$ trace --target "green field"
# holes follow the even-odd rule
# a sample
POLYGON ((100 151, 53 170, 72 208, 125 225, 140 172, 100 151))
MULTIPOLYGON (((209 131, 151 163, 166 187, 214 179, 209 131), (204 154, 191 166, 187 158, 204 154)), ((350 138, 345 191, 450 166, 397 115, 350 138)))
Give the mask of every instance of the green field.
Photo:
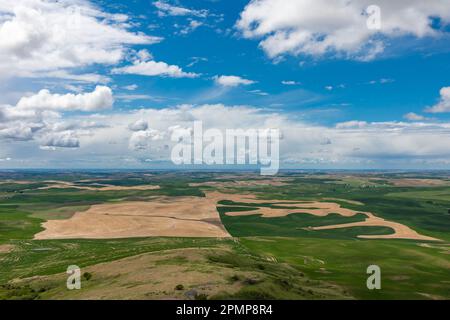
MULTIPOLYGON (((314 231, 308 227, 364 221, 363 213, 348 218, 337 214, 320 217, 307 214, 292 214, 283 217, 267 218, 257 214, 241 216, 228 216, 229 211, 252 211, 257 208, 251 204, 222 201, 217 209, 224 227, 233 239, 161 237, 93 240, 86 239, 60 240, 33 240, 34 235, 43 230, 41 224, 47 220, 68 219, 76 212, 87 210, 91 205, 109 202, 114 203, 125 201, 149 201, 156 196, 185 196, 204 197, 204 190, 225 190, 220 187, 191 187, 189 183, 247 181, 256 177, 248 173, 228 178, 226 173, 189 173, 157 172, 148 175, 136 172, 95 173, 85 172, 72 173, 54 172, 5 172, 0 176, 0 205, 0 299, 110 298, 124 290, 136 289, 137 298, 257 299, 450 299, 450 186, 395 186, 393 181, 409 175, 384 173, 370 174, 311 173, 285 172, 280 176, 287 181, 285 185, 258 184, 249 186, 237 185, 225 188, 227 192, 255 194, 259 199, 276 200, 310 200, 319 201, 332 198, 343 207, 372 213, 379 217, 403 224, 422 234, 443 240, 436 242, 395 239, 387 240, 364 240, 356 236, 392 234, 393 230, 386 227, 359 227, 314 231), (76 185, 95 186, 95 182, 119 186, 160 185, 159 190, 145 190, 95 191, 70 188, 60 189, 39 189, 48 184, 48 180, 68 181, 76 185), (85 276, 86 287, 79 291, 68 291, 65 287, 66 268, 73 263, 88 271, 85 276), (191 275, 175 287, 152 292, 164 279, 155 280, 153 274, 164 272, 164 268, 174 268, 178 273, 191 275), (380 266, 382 273, 382 290, 368 290, 366 286, 366 268, 373 264, 380 266), (124 267, 137 268, 142 276, 127 285, 130 276, 119 270, 124 267), (201 272, 211 274, 215 284, 201 282, 201 272), (150 261, 151 267, 128 265, 140 260, 150 261), (118 265, 118 271, 107 271, 118 265), (105 289, 112 285, 112 293, 105 289)), ((414 179, 442 179, 448 182, 448 173, 416 173, 414 179)), ((277 208, 276 204, 263 204, 269 207, 277 208)))

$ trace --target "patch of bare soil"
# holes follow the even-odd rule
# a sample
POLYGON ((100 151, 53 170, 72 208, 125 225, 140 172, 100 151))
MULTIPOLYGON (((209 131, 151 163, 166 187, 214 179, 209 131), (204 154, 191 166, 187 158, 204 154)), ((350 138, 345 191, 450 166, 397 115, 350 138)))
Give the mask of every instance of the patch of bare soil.
MULTIPOLYGON (((239 271, 232 268, 224 267, 209 262, 206 255, 216 253, 222 249, 216 248, 212 249, 184 249, 170 250, 153 253, 148 253, 82 268, 81 273, 89 272, 93 277, 88 281, 82 279, 82 289, 69 291, 65 287, 67 275, 63 274, 36 278, 27 280, 35 284, 42 283, 57 283, 57 287, 47 293, 51 299, 179 299, 194 299, 196 295, 202 294, 212 296, 221 292, 235 293, 242 287, 242 283, 229 281, 232 276, 237 274, 243 278, 258 278, 264 276, 255 272, 239 271)), ((21 281, 26 284, 27 279, 21 281)))
POLYGON ((0 245, 0 254, 4 253, 8 253, 12 251, 13 249, 14 251, 15 246, 13 245, 7 244, 3 244, 5 245, 0 245))

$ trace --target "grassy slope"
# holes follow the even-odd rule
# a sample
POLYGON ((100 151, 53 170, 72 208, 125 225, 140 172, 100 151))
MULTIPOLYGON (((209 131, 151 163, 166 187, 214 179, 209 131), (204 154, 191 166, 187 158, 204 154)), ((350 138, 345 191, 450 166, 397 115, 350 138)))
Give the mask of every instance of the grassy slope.
POLYGON ((393 241, 341 240, 297 238, 247 238, 240 241, 256 254, 274 256, 281 262, 285 262, 297 267, 313 279, 331 281, 346 287, 353 296, 364 299, 421 299, 426 298, 421 293, 442 298, 450 299, 450 286, 448 277, 450 266, 448 247, 438 246, 430 248, 420 246, 415 242, 397 240, 393 241), (382 291, 371 291, 366 288, 366 268, 372 264, 380 265, 382 276, 382 291))

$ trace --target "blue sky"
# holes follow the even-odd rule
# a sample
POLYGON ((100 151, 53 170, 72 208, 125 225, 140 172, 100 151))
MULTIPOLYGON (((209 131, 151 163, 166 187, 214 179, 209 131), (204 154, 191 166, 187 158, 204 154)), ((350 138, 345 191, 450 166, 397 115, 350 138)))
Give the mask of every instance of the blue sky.
MULTIPOLYGON (((145 76, 117 76, 114 80, 119 85, 139 82, 141 88, 135 92, 181 101, 185 103, 224 103, 233 105, 244 104, 280 107, 287 112, 306 112, 305 116, 317 109, 331 110, 330 118, 309 119, 329 124, 359 118, 369 121, 389 121, 401 119, 404 114, 412 111, 420 113, 425 106, 437 103, 439 89, 448 85, 450 70, 450 47, 438 41, 422 41, 415 39, 403 39, 405 48, 391 48, 375 61, 366 62, 332 59, 315 59, 309 56, 297 57, 285 57, 284 61, 275 63, 258 48, 258 42, 242 38, 234 27, 242 10, 249 1, 202 1, 184 1, 178 4, 194 10, 208 10, 217 17, 199 20, 207 24, 186 35, 175 34, 179 29, 187 25, 189 16, 168 16, 160 18, 151 1, 133 1, 125 6, 109 1, 106 8, 134 16, 146 15, 139 20, 142 24, 136 30, 165 38, 160 43, 149 46, 140 46, 136 48, 147 48, 155 57, 180 66, 186 66, 200 58, 198 63, 184 69, 204 75, 197 79, 150 78, 145 76), (253 86, 209 98, 203 96, 214 89, 214 84, 208 78, 219 74, 234 74, 257 81, 253 86), (299 82, 297 86, 286 86, 281 83, 286 80, 299 82), (260 90, 270 95, 265 97, 248 91, 260 90), (386 78, 386 83, 370 84, 386 78), (334 86, 334 90, 327 90, 326 86, 334 86), (152 24, 149 31, 148 23, 152 24), (173 26, 178 23, 179 28, 173 26)), ((154 101, 154 107, 167 107, 167 101, 154 101)), ((143 101, 134 101, 129 107, 139 107, 143 101)))
POLYGON ((450 164, 450 31, 450 4, 445 0, 423 1, 379 1, 381 28, 369 31, 365 21, 371 17, 365 10, 373 1, 351 1, 267 0, 244 1, 238 0, 97 1, 77 0, 55 3, 42 0, 27 0, 19 6, 13 0, 0 0, 0 70, 2 75, 0 85, 0 167, 127 167, 150 168, 170 164, 167 152, 170 148, 168 127, 189 127, 192 120, 201 120, 209 127, 278 126, 287 135, 281 150, 282 161, 289 167, 359 168, 449 168, 450 164), (146 122, 138 131, 129 128, 137 121, 146 122))

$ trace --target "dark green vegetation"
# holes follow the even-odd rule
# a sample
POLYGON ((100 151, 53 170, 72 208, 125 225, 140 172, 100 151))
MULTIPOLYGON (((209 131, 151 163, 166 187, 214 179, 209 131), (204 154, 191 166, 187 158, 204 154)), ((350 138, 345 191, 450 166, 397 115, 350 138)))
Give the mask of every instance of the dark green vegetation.
POLYGON ((259 215, 237 216, 228 216, 225 212, 246 211, 250 211, 256 208, 248 207, 219 207, 218 209, 223 223, 230 234, 236 237, 263 236, 302 237, 349 239, 354 239, 358 235, 363 234, 367 235, 374 234, 389 234, 393 232, 390 228, 376 227, 356 227, 345 229, 339 229, 318 231, 308 230, 308 227, 349 223, 360 221, 364 221, 366 215, 358 214, 352 217, 344 217, 338 214, 331 214, 325 217, 321 217, 305 214, 292 214, 285 217, 280 217, 264 218, 259 215))
MULTIPOLYGON (((229 211, 252 210, 253 206, 242 203, 223 202, 219 212, 224 226, 236 240, 177 238, 145 238, 105 240, 32 240, 34 234, 42 230, 41 223, 48 219, 68 219, 75 212, 84 210, 93 204, 122 201, 147 200, 156 195, 181 196, 203 196, 204 187, 190 187, 188 183, 213 181, 251 180, 258 177, 246 174, 228 179, 224 173, 209 173, 155 172, 151 173, 111 172, 80 173, 42 172, 6 172, 0 174, 0 188, 0 298, 9 299, 25 298, 29 299, 58 298, 58 293, 51 283, 37 285, 10 281, 37 276, 64 274, 68 265, 75 264, 82 268, 147 253, 183 248, 228 248, 226 253, 208 254, 207 265, 233 271, 226 281, 241 288, 234 292, 223 292, 210 296, 199 295, 193 298, 282 299, 347 298, 378 299, 421 299, 438 298, 450 299, 450 186, 395 186, 392 180, 408 178, 449 180, 448 173, 414 173, 398 174, 386 173, 368 174, 287 172, 278 177, 291 179, 286 186, 263 185, 229 187, 228 192, 254 193, 261 199, 292 200, 323 200, 329 198, 347 208, 370 212, 383 218, 405 224, 422 234, 442 239, 442 242, 420 242, 409 240, 362 240, 355 237, 360 234, 391 234, 390 228, 367 227, 317 231, 308 231, 306 227, 362 221, 363 216, 343 217, 334 213, 326 217, 298 214, 275 218, 264 218, 258 215, 230 217, 225 214, 229 211), (94 191, 69 188, 41 190, 47 180, 69 181, 78 185, 95 186, 94 182, 120 186, 159 185, 160 190, 146 190, 94 191), (366 267, 372 264, 380 265, 382 272, 382 291, 369 291, 366 287, 366 267), (343 200, 359 201, 364 205, 350 203, 343 200), (258 274, 253 278, 245 272, 258 274)), ((92 286, 101 284, 96 274, 88 272, 82 276, 92 286)), ((177 265, 190 263, 179 259, 169 262, 177 265)))

